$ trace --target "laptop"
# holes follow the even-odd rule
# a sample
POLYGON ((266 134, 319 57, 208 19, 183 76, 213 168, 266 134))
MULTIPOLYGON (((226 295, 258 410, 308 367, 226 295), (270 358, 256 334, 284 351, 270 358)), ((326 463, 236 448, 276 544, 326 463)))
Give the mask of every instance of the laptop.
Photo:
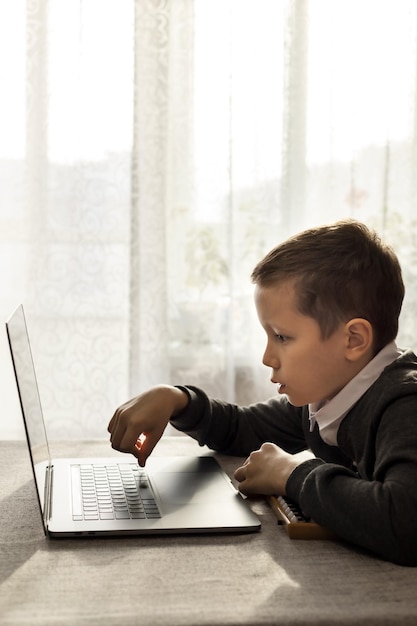
POLYGON ((23 306, 21 304, 7 322, 6 326, 40 510, 45 534, 50 537, 63 537, 199 533, 248 532, 260 530, 260 522, 213 456, 183 457, 150 457, 145 468, 140 468, 132 455, 122 454, 105 458, 51 458, 23 306))

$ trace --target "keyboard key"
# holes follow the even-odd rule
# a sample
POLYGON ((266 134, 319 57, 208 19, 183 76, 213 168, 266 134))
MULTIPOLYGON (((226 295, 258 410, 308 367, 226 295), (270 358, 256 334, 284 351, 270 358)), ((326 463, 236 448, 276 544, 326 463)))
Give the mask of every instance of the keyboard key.
POLYGON ((114 519, 114 514, 112 511, 108 512, 104 512, 100 511, 100 519, 106 520, 110 520, 114 519))
POLYGON ((115 515, 116 519, 129 519, 130 517, 130 515, 128 511, 115 511, 115 515))

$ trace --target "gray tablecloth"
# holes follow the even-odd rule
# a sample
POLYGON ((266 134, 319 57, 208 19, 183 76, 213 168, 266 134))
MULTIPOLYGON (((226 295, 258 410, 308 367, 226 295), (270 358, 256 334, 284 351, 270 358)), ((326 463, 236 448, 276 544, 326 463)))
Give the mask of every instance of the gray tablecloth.
MULTIPOLYGON (((81 626, 106 625, 174 626, 260 624, 290 625, 341 624, 375 626, 417 624, 417 568, 407 568, 386 563, 339 541, 308 541, 290 540, 263 499, 252 500, 251 505, 262 521, 262 532, 242 535, 137 537, 110 539, 98 538, 51 540, 44 537, 39 516, 26 445, 22 442, 0 442, 0 624, 61 625, 81 626)), ((55 444, 52 452, 58 456, 88 456, 112 454, 107 442, 93 442, 55 444)), ((186 437, 164 438, 156 449, 155 454, 200 454, 202 449, 186 437)), ((230 474, 239 463, 239 459, 219 456, 219 460, 230 474)))

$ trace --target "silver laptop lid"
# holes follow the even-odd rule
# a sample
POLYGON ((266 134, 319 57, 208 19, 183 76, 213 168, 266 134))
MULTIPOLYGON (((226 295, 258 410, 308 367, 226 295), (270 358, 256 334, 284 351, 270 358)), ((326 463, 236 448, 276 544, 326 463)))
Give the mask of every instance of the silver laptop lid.
POLYGON ((50 451, 48 444, 38 388, 23 306, 21 304, 6 323, 7 333, 18 391, 33 471, 44 529, 46 533, 46 520, 48 516, 47 506, 49 502, 50 482, 49 470, 51 463, 50 451))

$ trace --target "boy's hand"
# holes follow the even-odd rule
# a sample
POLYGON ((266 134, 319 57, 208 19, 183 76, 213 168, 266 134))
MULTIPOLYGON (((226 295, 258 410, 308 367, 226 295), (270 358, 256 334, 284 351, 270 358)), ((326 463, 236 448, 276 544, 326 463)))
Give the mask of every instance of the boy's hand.
POLYGON ((244 464, 235 471, 234 476, 239 483, 239 490, 246 495, 254 494, 271 495, 286 495, 286 484, 289 477, 293 470, 303 461, 295 456, 287 453, 275 444, 271 443, 264 443, 259 450, 252 452, 244 464))
POLYGON ((119 451, 131 453, 136 456, 140 465, 145 466, 146 461, 162 435, 171 417, 183 410, 188 405, 188 397, 182 390, 166 385, 159 385, 125 403, 118 408, 109 423, 108 427, 112 447, 119 451))

